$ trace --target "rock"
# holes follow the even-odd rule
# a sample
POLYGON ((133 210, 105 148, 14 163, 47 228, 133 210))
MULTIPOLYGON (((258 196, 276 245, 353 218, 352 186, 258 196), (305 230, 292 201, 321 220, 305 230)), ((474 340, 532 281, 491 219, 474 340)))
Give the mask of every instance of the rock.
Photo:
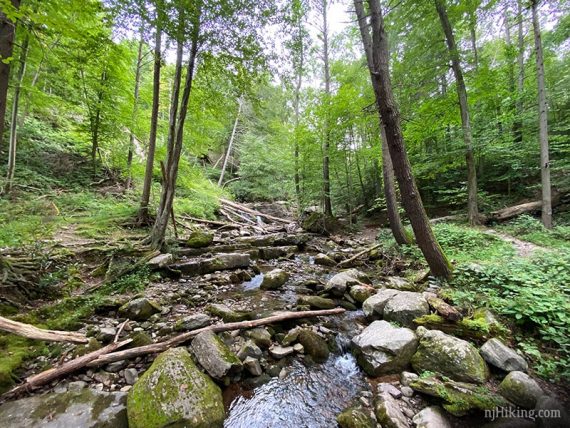
POLYGON ((318 212, 313 212, 309 214, 304 214, 301 224, 303 230, 314 233, 327 235, 333 233, 341 227, 339 222, 334 217, 325 215, 324 213, 318 212))
POLYGON ((328 359, 329 355, 329 349, 326 341, 320 336, 316 333, 311 330, 305 329, 300 331, 298 337, 298 341, 303 347, 305 354, 310 355, 313 360, 318 363, 323 363, 328 359))
POLYGON ((138 371, 134 368, 129 368, 124 370, 124 377, 127 384, 130 385, 134 385, 138 379, 138 371))
POLYGON ((153 342, 152 339, 149 334, 143 331, 132 331, 127 337, 133 341, 125 347, 125 349, 143 346, 151 344, 153 342))
POLYGON ((269 347, 271 344, 271 335, 267 329, 263 327, 257 327, 246 332, 246 336, 252 339, 258 346, 263 347, 269 347))
POLYGON ((251 340, 247 340, 242 346, 237 355, 239 359, 243 361, 248 357, 259 358, 262 356, 262 350, 251 340))
POLYGON ((75 349, 73 353, 74 357, 82 356, 89 353, 96 351, 96 350, 101 349, 102 345, 101 344, 97 339, 93 338, 89 338, 89 340, 87 344, 83 345, 78 345, 75 349))
POLYGON ((38 395, 4 403, 0 407, 0 426, 7 428, 17 428, 21 427, 32 428, 86 427, 109 428, 127 428, 126 394, 105 392, 92 389, 82 389, 61 393, 49 393, 45 395, 38 395))
POLYGON ((299 333, 302 330, 301 327, 295 327, 287 332, 287 333, 281 341, 282 346, 288 346, 292 344, 297 341, 299 333))
POLYGON ((78 391, 83 389, 87 387, 87 382, 79 380, 80 381, 74 381, 69 383, 68 386, 68 391, 78 391))
POLYGON ((203 260, 200 267, 200 273, 205 274, 217 271, 249 267, 250 263, 250 258, 249 254, 233 253, 228 253, 226 254, 218 254, 211 258, 203 260))
POLYGON ((383 428, 409 428, 410 426, 406 417, 400 408, 397 400, 393 398, 390 394, 384 392, 379 394, 375 402, 375 414, 379 423, 380 423, 383 428))
POLYGON ((367 299, 363 303, 363 310, 365 315, 369 318, 380 318, 383 316, 384 308, 387 302, 392 298, 400 292, 392 289, 382 289, 367 299))
POLYGON ((399 290, 400 291, 413 291, 416 287, 407 280, 403 278, 394 276, 390 276, 385 279, 385 284, 386 288, 399 290))
POLYGON ((263 373, 259 360, 248 356, 244 361, 243 364, 246 369, 251 375, 255 376, 259 376, 263 373))
POLYGON ((205 327, 211 324, 213 321, 211 317, 205 314, 201 313, 195 313, 187 316, 177 321, 175 325, 175 330, 180 331, 188 331, 197 329, 205 327))
POLYGON ((148 261, 147 264, 151 269, 159 269, 165 267, 173 262, 173 255, 169 253, 165 253, 167 254, 160 254, 148 261))
POLYGON ((304 353, 304 346, 302 344, 298 343, 297 343, 293 345, 293 347, 294 351, 298 353, 304 353))
POLYGON ((337 265, 336 261, 327 255, 322 253, 318 253, 314 258, 314 262, 317 266, 318 265, 333 267, 337 265))
POLYGON ((229 375, 237 373, 242 370, 242 364, 240 360, 224 343, 213 331, 204 331, 196 336, 192 341, 191 348, 194 355, 201 366, 214 378, 220 380, 229 375))
POLYGON ((331 309, 337 306, 334 300, 318 296, 303 295, 298 297, 297 305, 307 305, 312 308, 319 309, 331 309))
POLYGON ((414 393, 413 389, 408 386, 403 386, 400 388, 401 390, 403 396, 410 398, 414 395, 414 393))
POLYGON ((389 383, 384 382, 379 384, 378 384, 377 388, 379 392, 385 392, 389 394, 393 397, 397 399, 401 398, 402 397, 402 393, 398 388, 393 385, 389 383))
POLYGON ((261 283, 260 288, 264 290, 274 290, 279 288, 285 284, 289 278, 289 274, 281 269, 273 269, 273 270, 265 274, 261 283))
POLYGON ((122 370, 127 366, 127 362, 126 360, 123 360, 114 362, 108 364, 105 368, 106 371, 112 373, 117 373, 122 370))
POLYGON ((355 301, 361 304, 374 294, 377 290, 372 287, 367 285, 354 285, 350 287, 349 294, 355 301))
POLYGON ((499 386, 498 391, 502 396, 514 403, 524 408, 531 409, 535 407, 537 401, 544 393, 536 381, 526 374, 519 371, 512 371, 505 377, 499 386))
POLYGON ((288 256, 298 252, 298 246, 281 246, 279 247, 265 247, 259 248, 259 258, 266 260, 270 260, 288 256))
POLYGON ((214 233, 208 232, 201 230, 193 230, 190 234, 186 242, 186 245, 191 248, 201 248, 206 247, 212 244, 214 237, 214 233))
POLYGON ((413 320, 416 318, 429 314, 429 305, 421 293, 404 291, 399 293, 387 301, 383 313, 383 318, 387 321, 391 321, 396 322, 403 326, 411 328, 415 327, 413 320))
POLYGON ((150 318, 153 314, 160 313, 162 309, 158 304, 144 297, 140 297, 130 301, 126 303, 119 308, 119 315, 126 318, 133 320, 140 321, 145 321, 150 318))
POLYGON ((410 387, 416 391, 425 394, 443 399, 444 401, 443 408, 455 416, 463 416, 473 409, 486 410, 491 410, 500 407, 509 407, 509 403, 502 397, 486 388, 470 383, 458 382, 451 380, 443 380, 435 375, 428 377, 421 377, 411 383, 410 387))
POLYGON ((508 347, 498 339, 492 338, 485 343, 480 349, 480 353, 484 359, 488 363, 505 371, 527 371, 528 365, 526 361, 512 349, 508 347))
POLYGON ((416 428, 452 428, 452 426, 446 415, 444 410, 438 406, 431 406, 425 408, 416 414, 413 418, 413 422, 416 428))
POLYGON ((535 410, 538 415, 536 422, 537 422, 536 426, 542 428, 566 428, 570 426, 570 417, 568 413, 568 409, 563 406, 558 400, 548 396, 542 396, 537 401, 535 410))
POLYGON ((284 347, 277 345, 275 345, 269 348, 269 352, 272 357, 276 359, 281 359, 285 357, 294 353, 294 349, 290 346, 284 347))
POLYGON ((221 390, 211 379, 197 368, 188 352, 182 348, 173 348, 159 355, 148 370, 141 377, 129 392, 127 401, 129 428, 149 428, 171 426, 183 426, 189 428, 222 427, 225 415, 221 390))
POLYGON ((475 347, 470 343, 446 334, 438 330, 425 330, 419 344, 417 351, 413 356, 411 360, 412 366, 416 372, 421 373, 425 371, 429 371, 441 374, 455 380, 476 383, 483 383, 488 378, 489 372, 487 365, 475 347))
POLYGON ((238 322, 252 319, 252 315, 250 312, 236 311, 223 304, 211 304, 206 307, 205 311, 212 315, 220 317, 225 322, 238 322))
POLYGON ((114 340, 115 337, 117 333, 117 329, 113 327, 102 327, 97 335, 97 339, 102 342, 104 343, 108 343, 114 340))
POLYGON ((325 286, 325 291, 332 294, 336 296, 343 296, 350 286, 355 285, 361 285, 364 283, 371 283, 367 275, 361 272, 356 269, 349 269, 338 273, 328 280, 325 286))
POLYGON ((352 339, 353 351, 357 357, 358 364, 371 376, 378 376, 382 374, 394 373, 403 369, 408 365, 412 356, 416 350, 418 343, 417 337, 412 330, 405 328, 398 328, 385 321, 375 321, 361 332, 360 334, 352 339))
POLYGON ((417 380, 420 377, 415 373, 404 371, 400 374, 400 383, 405 386, 409 386, 409 384, 413 381, 417 380))
POLYGON ((361 407, 350 407, 339 414, 336 418, 338 425, 342 428, 376 428, 376 423, 372 417, 369 412, 361 407))

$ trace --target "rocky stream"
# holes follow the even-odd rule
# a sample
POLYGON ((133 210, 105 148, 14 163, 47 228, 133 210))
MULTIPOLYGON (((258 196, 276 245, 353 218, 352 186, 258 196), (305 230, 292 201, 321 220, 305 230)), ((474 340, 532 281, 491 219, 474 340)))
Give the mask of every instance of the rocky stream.
POLYGON ((59 362, 42 358, 28 363, 26 375, 37 373, 42 366, 61 363, 122 338, 132 338, 131 347, 146 345, 186 332, 216 324, 260 319, 287 311, 345 308, 344 313, 221 332, 204 331, 182 345, 160 353, 91 366, 32 391, 28 397, 12 397, 0 406, 0 427, 222 427, 234 428, 291 427, 368 427, 405 428, 570 426, 555 387, 531 376, 526 360, 500 339, 498 322, 487 309, 469 313, 450 307, 438 297, 439 288, 431 287, 424 276, 415 282, 400 277, 381 275, 382 255, 379 251, 369 251, 344 270, 337 265, 372 244, 362 237, 326 237, 301 231, 255 234, 249 230, 194 231, 175 252, 154 257, 148 264, 163 276, 139 295, 121 296, 88 320, 80 331, 90 337, 89 345, 67 345, 59 362), (457 325, 457 330, 437 329, 430 323, 434 315, 459 313, 457 318, 450 317, 442 326, 457 325), (504 414, 489 413, 503 408, 504 414))

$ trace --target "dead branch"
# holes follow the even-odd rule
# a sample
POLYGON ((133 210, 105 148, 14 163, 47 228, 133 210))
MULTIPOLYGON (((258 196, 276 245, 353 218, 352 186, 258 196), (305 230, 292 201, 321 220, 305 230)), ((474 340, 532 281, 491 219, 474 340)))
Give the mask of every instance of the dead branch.
POLYGON ((85 343, 89 342, 86 336, 80 333, 74 332, 60 331, 41 329, 31 325, 15 321, 0 316, 0 330, 6 331, 17 335, 32 339, 44 340, 48 341, 59 342, 85 343))
POLYGON ((178 216, 186 220, 194 222, 207 224, 213 226, 239 229, 243 226, 236 224, 226 222, 203 219, 189 216, 178 216))
POLYGON ((352 257, 337 264, 338 267, 343 267, 348 265, 355 260, 361 256, 374 250, 381 247, 381 244, 376 244, 358 253, 352 257))
POLYGON ((25 382, 9 391, 5 395, 13 396, 24 392, 28 392, 36 388, 49 383, 58 378, 70 374, 84 367, 90 362, 101 356, 114 351, 126 345, 132 341, 132 339, 126 339, 126 340, 108 345, 100 349, 67 362, 58 367, 52 368, 38 374, 26 378, 25 382))
POLYGON ((436 310, 438 314, 439 314, 444 318, 451 321, 458 321, 462 319, 462 314, 458 310, 441 299, 437 297, 428 297, 427 301, 432 308, 436 310))
POLYGON ((229 200, 220 197, 221 204, 226 205, 238 210, 243 211, 250 214, 268 219, 274 221, 282 223, 289 224, 293 223, 292 221, 277 217, 262 213, 258 211, 249 208, 245 206, 229 200))
POLYGON ((109 353, 89 362, 88 367, 98 366, 109 363, 133 358, 144 355, 162 352, 170 348, 180 345, 195 336, 205 331, 220 332, 241 329, 247 329, 288 320, 340 314, 346 311, 342 308, 334 308, 336 309, 292 312, 284 312, 270 317, 249 321, 226 323, 210 326, 187 332, 169 339, 165 341, 143 346, 117 352, 109 353))

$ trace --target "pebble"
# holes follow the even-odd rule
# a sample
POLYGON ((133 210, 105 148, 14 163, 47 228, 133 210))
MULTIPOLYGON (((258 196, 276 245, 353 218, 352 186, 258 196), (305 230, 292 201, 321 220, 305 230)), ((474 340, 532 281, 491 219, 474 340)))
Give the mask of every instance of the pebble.
POLYGON ((80 380, 78 381, 74 381, 69 383, 68 386, 68 390, 71 391, 77 391, 83 389, 87 387, 87 382, 83 381, 84 380, 80 380))
POLYGON ((105 368, 106 372, 116 373, 120 371, 126 367, 127 366, 127 362, 126 360, 123 360, 115 362, 108 364, 105 368))
POLYGON ((127 384, 130 385, 134 385, 138 378, 138 371, 133 368, 129 368, 124 370, 124 377, 127 384))
POLYGON ((63 393, 67 392, 67 387, 64 385, 58 385, 52 390, 56 393, 63 393))
POLYGON ((414 393, 413 389, 408 386, 403 386, 402 388, 401 386, 401 391, 404 396, 410 398, 408 397, 412 397, 414 394, 414 393))
POLYGON ((304 353, 304 348, 302 344, 298 343, 294 345, 293 346, 293 350, 298 353, 304 353))
POLYGON ((132 387, 132 385, 126 385, 121 388, 120 387, 120 392, 128 392, 132 387))

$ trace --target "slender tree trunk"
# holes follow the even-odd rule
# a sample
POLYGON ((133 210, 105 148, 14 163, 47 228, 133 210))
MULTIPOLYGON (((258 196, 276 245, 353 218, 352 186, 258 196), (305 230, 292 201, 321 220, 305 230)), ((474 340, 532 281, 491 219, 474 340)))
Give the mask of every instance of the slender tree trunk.
POLYGON ((155 152, 157 135, 160 98, 160 77, 162 61, 161 56, 161 38, 162 32, 160 27, 157 26, 155 38, 154 59, 153 82, 153 95, 149 141, 142 195, 139 213, 139 222, 144 223, 148 222, 149 214, 148 207, 150 199, 150 193, 152 185, 155 152))
POLYGON ((225 173, 227 166, 228 161, 231 154, 232 149, 234 142, 240 114, 242 108, 242 104, 241 100, 238 100, 238 111, 236 115, 232 132, 225 155, 223 164, 220 176, 218 182, 218 186, 222 186, 225 173))
MULTIPOLYGON (((382 120, 381 116, 379 116, 380 120, 379 124, 381 133, 382 168, 383 172, 384 193, 387 209, 387 213, 391 230, 396 241, 399 245, 412 243, 410 239, 407 235, 402 223, 399 212, 394 180, 394 171, 391 156, 388 149, 386 132, 382 120)), ((371 74, 375 68, 374 63, 373 42, 366 22, 363 1, 355 1, 355 4, 360 31, 363 42, 368 68, 371 74)), ((371 77, 376 98, 381 97, 381 91, 379 86, 375 82, 372 73, 371 77)))
POLYGON ((533 0, 531 5, 535 45, 535 51, 537 71, 538 99, 539 109, 539 130, 540 152, 541 171, 542 193, 542 223, 547 229, 552 229, 552 205, 550 175, 549 146, 548 138, 547 105, 544 71, 543 55, 540 26, 537 9, 538 5, 538 0, 533 0))
POLYGON ((132 173, 131 169, 133 157, 133 153, 135 142, 135 135, 134 131, 138 109, 139 92, 142 64, 142 55, 144 42, 142 30, 141 32, 138 49, 136 68, 135 75, 134 98, 133 110, 131 120, 131 126, 129 140, 129 145, 127 159, 127 166, 128 176, 126 186, 127 190, 131 187, 132 179, 132 173))
MULTIPOLYGON (((385 127, 387 143, 395 174, 401 192, 403 204, 413 229, 417 243, 425 258, 433 275, 440 277, 447 278, 451 276, 451 267, 436 239, 432 230, 413 176, 411 166, 406 152, 402 134, 400 113, 393 96, 389 68, 389 49, 379 0, 368 0, 370 7, 371 17, 372 37, 368 37, 372 42, 373 67, 370 72, 380 116, 385 127)), ((362 0, 354 0, 355 7, 360 21, 366 22, 362 0)), ((366 38, 362 37, 365 48, 368 44, 366 38)))
POLYGON ((479 61, 477 43, 476 29, 477 25, 477 19, 475 11, 471 10, 469 13, 469 26, 471 46, 473 51, 474 57, 474 64, 476 71, 479 65, 479 61))
POLYGON ((445 36, 452 63, 452 67, 456 80, 456 85, 459 101, 464 141, 466 146, 466 161, 468 173, 467 181, 468 199, 468 220, 471 225, 479 224, 477 200, 477 177, 475 159, 473 152, 472 134, 466 89, 458 51, 450 22, 449 21, 445 5, 445 0, 434 0, 445 36))
POLYGON ((29 45, 29 35, 27 32, 20 53, 19 66, 16 77, 16 83, 13 96, 10 130, 9 145, 8 158, 7 175, 5 191, 7 193, 11 192, 15 173, 17 145, 18 112, 21 92, 22 84, 25 72, 29 45))
POLYGON ((301 52, 301 63, 296 77, 297 81, 296 82, 294 102, 295 125, 294 148, 294 166, 295 170, 294 175, 295 190, 298 207, 302 206, 301 205, 300 173, 299 168, 299 152, 300 148, 299 141, 300 106, 300 94, 302 82, 303 64, 303 52, 301 52))
POLYGON ((99 148, 99 136, 101 121, 101 114, 102 106, 104 95, 104 86, 107 79, 107 74, 104 70, 101 75, 100 83, 100 87, 97 96, 97 100, 95 108, 94 115, 90 118, 91 124, 91 136, 92 142, 91 157, 93 172, 94 177, 97 172, 97 164, 96 159, 99 148))
MULTIPOLYGON (((178 167, 182 149, 184 126, 192 87, 195 64, 198 51, 199 33, 199 17, 197 17, 194 27, 192 37, 192 43, 187 67, 187 71, 184 88, 175 128, 175 134, 173 139, 172 150, 168 156, 166 170, 166 176, 162 188, 160 208, 151 234, 151 244, 152 248, 157 249, 161 248, 164 244, 168 219, 172 212, 178 171, 178 167)), ((180 46, 183 42, 179 42, 180 46)))
POLYGON ((524 65, 524 53, 525 49, 524 42, 523 15, 521 0, 517 0, 517 18, 518 22, 517 27, 518 50, 517 54, 518 72, 516 99, 515 105, 516 107, 516 116, 513 128, 515 142, 521 144, 523 141, 523 123, 522 119, 523 109, 522 99, 523 95, 525 74, 524 65))
MULTIPOLYGON (((15 33, 16 23, 9 20, 5 14, 0 9, 0 152, 2 151, 3 141, 3 137, 5 122, 5 116, 7 108, 7 96, 9 84, 10 65, 9 61, 4 62, 4 60, 11 58, 13 53, 13 48, 15 33)), ((20 6, 20 0, 11 0, 12 5, 18 10, 20 6)))
POLYGON ((328 0, 322 0, 322 11, 323 25, 322 29, 323 47, 324 76, 325 84, 326 110, 325 116, 324 133, 323 160, 323 194, 324 214, 328 216, 332 216, 331 190, 330 185, 330 122, 329 118, 330 112, 331 78, 330 74, 329 53, 329 35, 327 10, 328 6, 328 0))

